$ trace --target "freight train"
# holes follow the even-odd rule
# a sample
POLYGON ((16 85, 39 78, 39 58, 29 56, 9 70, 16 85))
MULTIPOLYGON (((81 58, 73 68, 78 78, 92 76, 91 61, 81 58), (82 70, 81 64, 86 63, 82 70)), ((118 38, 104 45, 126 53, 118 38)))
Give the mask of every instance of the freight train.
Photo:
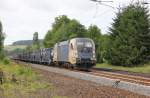
POLYGON ((22 53, 16 55, 14 58, 15 59, 27 62, 37 63, 41 64, 45 64, 55 66, 71 68, 77 68, 81 69, 88 70, 96 64, 96 63, 95 45, 92 39, 86 38, 72 38, 72 39, 65 41, 56 43, 53 48, 45 48, 34 51, 31 52, 31 51, 26 52, 26 51, 22 53))

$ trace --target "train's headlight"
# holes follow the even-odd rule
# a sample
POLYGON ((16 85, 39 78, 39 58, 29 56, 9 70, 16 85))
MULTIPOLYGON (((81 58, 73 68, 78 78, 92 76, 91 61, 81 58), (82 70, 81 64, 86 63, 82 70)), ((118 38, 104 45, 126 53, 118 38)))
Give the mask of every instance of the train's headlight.
POLYGON ((94 58, 90 58, 91 61, 92 59, 92 61, 96 59, 94 58))
POLYGON ((95 58, 95 54, 93 54, 93 58, 95 58))
POLYGON ((93 58, 95 58, 95 54, 93 54, 93 58))
POLYGON ((93 51, 93 58, 95 58, 95 48, 93 51))

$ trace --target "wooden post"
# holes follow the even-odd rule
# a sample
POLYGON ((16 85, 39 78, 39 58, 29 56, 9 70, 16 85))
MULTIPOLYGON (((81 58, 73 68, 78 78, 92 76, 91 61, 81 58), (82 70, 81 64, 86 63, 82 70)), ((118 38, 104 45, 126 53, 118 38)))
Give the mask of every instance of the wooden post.
POLYGON ((13 83, 17 82, 17 80, 15 74, 12 74, 12 82, 15 82, 13 83))
POLYGON ((4 74, 1 68, 0 69, 0 84, 3 84, 4 74))

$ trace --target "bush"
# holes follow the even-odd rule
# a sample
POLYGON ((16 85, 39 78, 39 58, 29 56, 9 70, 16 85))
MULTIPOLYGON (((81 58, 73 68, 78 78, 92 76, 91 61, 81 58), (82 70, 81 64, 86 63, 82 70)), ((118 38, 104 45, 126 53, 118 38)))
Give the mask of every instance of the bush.
POLYGON ((2 61, 5 57, 4 52, 2 51, 0 51, 0 61, 2 61))
POLYGON ((33 73, 31 68, 21 67, 19 69, 18 67, 17 74, 20 75, 24 75, 29 76, 33 74, 31 73, 33 73))
POLYGON ((3 60, 3 64, 6 65, 10 64, 10 59, 8 58, 4 58, 3 60))

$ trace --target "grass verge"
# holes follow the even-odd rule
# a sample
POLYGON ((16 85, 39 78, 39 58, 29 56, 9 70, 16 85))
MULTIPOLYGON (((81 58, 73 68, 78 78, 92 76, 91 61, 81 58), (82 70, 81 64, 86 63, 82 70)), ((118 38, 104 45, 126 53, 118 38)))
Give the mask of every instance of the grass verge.
POLYGON ((150 64, 146 64, 142 66, 133 67, 129 67, 117 66, 104 63, 100 64, 98 64, 97 63, 96 68, 107 68, 116 70, 120 70, 133 72, 144 73, 150 73, 150 64))
MULTIPOLYGON (((11 62, 8 64, 0 63, 0 71, 2 71, 4 75, 3 82, 3 84, 0 84, 0 98, 54 98, 60 98, 56 96, 58 95, 56 94, 55 93, 55 88, 52 84, 45 81, 43 81, 39 78, 40 76, 34 72, 31 68, 31 67, 24 66, 11 62)), ((62 97, 65 98, 67 97, 62 97)))

